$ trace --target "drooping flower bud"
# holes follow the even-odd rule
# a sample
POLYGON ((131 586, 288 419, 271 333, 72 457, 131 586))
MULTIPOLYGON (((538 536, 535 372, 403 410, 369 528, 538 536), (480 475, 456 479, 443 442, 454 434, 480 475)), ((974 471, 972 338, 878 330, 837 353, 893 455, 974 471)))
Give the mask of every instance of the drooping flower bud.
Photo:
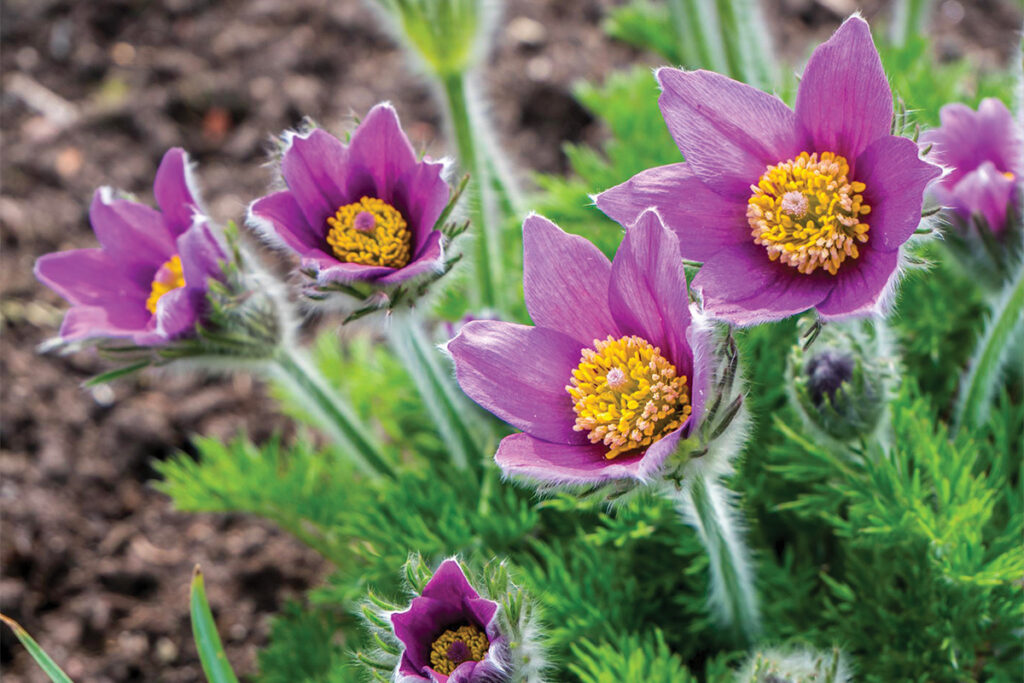
POLYGON ((843 442, 869 435, 878 427, 885 410, 887 392, 895 373, 895 361, 883 322, 869 321, 826 324, 812 344, 795 346, 789 360, 788 381, 794 404, 808 425, 833 439, 843 442))
POLYGON ((458 681, 462 683, 531 683, 539 681, 545 665, 542 651, 536 642, 535 607, 523 592, 510 581, 506 565, 498 562, 490 563, 477 581, 472 583, 457 559, 447 559, 433 573, 415 553, 406 564, 404 574, 414 596, 406 609, 371 593, 362 609, 362 615, 378 646, 375 652, 357 652, 357 659, 366 668, 393 681, 435 683, 458 681))
POLYGON ((771 649, 755 653, 736 677, 736 683, 846 683, 851 680, 851 671, 841 652, 837 647, 827 653, 804 650, 791 650, 771 649))

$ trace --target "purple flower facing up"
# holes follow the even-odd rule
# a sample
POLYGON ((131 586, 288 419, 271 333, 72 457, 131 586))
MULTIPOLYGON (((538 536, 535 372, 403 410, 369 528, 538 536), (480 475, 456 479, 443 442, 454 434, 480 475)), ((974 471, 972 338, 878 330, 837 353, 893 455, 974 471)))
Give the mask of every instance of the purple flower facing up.
POLYGON ((499 656, 506 643, 499 630, 497 617, 498 603, 481 597, 469 583, 457 561, 447 559, 438 569, 418 597, 414 598, 408 610, 390 615, 394 633, 403 647, 398 672, 400 681, 428 681, 432 683, 478 683, 503 681, 507 679, 499 662, 499 656))
POLYGON ((1024 141, 1012 114, 1002 101, 990 98, 983 100, 976 112, 965 105, 957 103, 944 106, 940 111, 942 127, 922 133, 920 138, 922 147, 931 147, 928 158, 949 168, 949 173, 931 187, 938 202, 948 207, 966 224, 975 214, 984 219, 990 232, 998 236, 1006 230, 1008 213, 1019 187, 1024 159, 1024 141))
POLYGON ((280 169, 287 189, 261 198, 250 205, 248 222, 267 239, 300 255, 302 268, 316 275, 318 286, 338 282, 371 281, 380 285, 392 285, 443 268, 443 234, 434 228, 448 201, 449 187, 442 175, 444 163, 418 159, 390 104, 377 104, 355 130, 348 145, 324 131, 315 128, 303 134, 289 133, 280 169))
POLYGON ((681 257, 704 262, 692 285, 703 294, 705 308, 713 315, 741 326, 781 319, 814 307, 824 319, 873 314, 885 298, 898 268, 900 247, 911 237, 920 222, 924 188, 940 171, 919 159, 917 146, 911 140, 891 135, 893 97, 865 20, 854 15, 814 52, 801 79, 794 111, 773 96, 713 72, 663 68, 656 72, 662 91, 659 102, 666 124, 687 161, 650 169, 596 197, 597 206, 618 222, 628 225, 648 207, 657 207, 666 225, 678 235, 681 257))
POLYGON ((46 254, 35 263, 35 277, 73 304, 61 325, 60 336, 66 341, 100 338, 130 339, 139 346, 157 346, 191 334, 203 314, 209 278, 221 278, 220 262, 226 258, 222 246, 199 207, 201 203, 192 183, 187 154, 176 147, 165 154, 155 177, 154 191, 159 211, 139 203, 116 197, 113 189, 105 187, 96 191, 88 214, 101 248, 86 248, 46 254))
POLYGON ((709 378, 708 333, 692 325, 685 275, 675 235, 665 229, 655 211, 647 211, 628 231, 612 263, 584 238, 567 234, 541 216, 529 216, 523 226, 525 300, 535 327, 497 321, 477 321, 467 324, 448 345, 462 389, 478 404, 524 432, 503 438, 495 457, 503 471, 549 484, 584 484, 616 480, 650 480, 683 437, 694 432, 701 419, 709 378))

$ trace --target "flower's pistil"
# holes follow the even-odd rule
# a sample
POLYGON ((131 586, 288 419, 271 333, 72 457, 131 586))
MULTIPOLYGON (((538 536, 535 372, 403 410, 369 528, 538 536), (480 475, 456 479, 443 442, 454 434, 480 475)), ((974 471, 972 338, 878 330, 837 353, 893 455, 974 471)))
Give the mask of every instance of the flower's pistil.
POLYGON ((412 235, 402 214, 392 206, 379 199, 364 196, 357 202, 339 207, 334 215, 326 220, 330 227, 326 240, 340 261, 367 265, 403 268, 411 261, 412 235))
POLYGON ((677 370, 661 353, 659 349, 640 337, 628 336, 616 339, 610 336, 605 340, 594 340, 594 348, 584 348, 579 365, 572 373, 571 383, 566 389, 574 401, 575 421, 573 431, 587 431, 591 443, 602 443, 610 449, 604 457, 612 459, 623 453, 648 446, 680 426, 691 413, 687 376, 677 376, 677 370))
POLYGON ((470 624, 451 629, 447 629, 432 643, 430 653, 430 667, 438 673, 448 676, 461 664, 466 661, 480 661, 484 659, 490 644, 486 634, 477 626, 470 624))
POLYGON ((830 152, 820 154, 803 152, 796 158, 769 167, 755 186, 751 186, 752 194, 748 201, 747 216, 755 243, 765 247, 771 260, 779 260, 805 274, 810 274, 820 267, 834 275, 847 257, 859 257, 858 243, 867 243, 869 226, 861 219, 871 211, 863 197, 865 183, 849 181, 849 164, 845 158, 830 152))
POLYGON ((172 291, 185 286, 185 282, 181 260, 179 255, 175 255, 161 266, 157 271, 151 285, 151 292, 146 302, 146 308, 151 314, 155 314, 157 310, 157 304, 160 298, 172 291))

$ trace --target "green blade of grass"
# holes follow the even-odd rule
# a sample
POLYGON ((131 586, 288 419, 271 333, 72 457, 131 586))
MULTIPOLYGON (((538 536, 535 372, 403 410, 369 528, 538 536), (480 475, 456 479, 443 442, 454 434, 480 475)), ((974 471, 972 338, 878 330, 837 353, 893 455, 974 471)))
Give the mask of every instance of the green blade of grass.
POLYGON ((15 621, 4 615, 0 614, 0 621, 8 625, 22 644, 40 667, 54 683, 72 683, 70 679, 27 632, 15 621))
POLYGON ((190 611, 193 634, 205 676, 210 683, 239 683, 227 659, 207 600, 202 573, 197 564, 193 574, 190 595, 190 611))

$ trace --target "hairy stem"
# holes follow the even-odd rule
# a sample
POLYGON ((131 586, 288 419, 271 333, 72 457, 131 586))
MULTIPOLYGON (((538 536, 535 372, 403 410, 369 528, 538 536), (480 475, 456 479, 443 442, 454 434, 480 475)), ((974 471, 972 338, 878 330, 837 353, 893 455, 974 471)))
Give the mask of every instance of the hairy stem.
POLYGON ((340 395, 323 381, 300 350, 284 347, 273 357, 273 368, 275 376, 282 381, 293 395, 298 398, 315 413, 317 420, 335 441, 354 455, 357 463, 370 474, 394 477, 395 473, 380 451, 378 446, 368 437, 366 427, 360 424, 355 412, 340 395))
POLYGON ((740 531, 735 525, 736 512, 733 508, 730 493, 710 475, 698 470, 681 488, 671 489, 677 508, 686 522, 695 528, 708 553, 711 572, 711 605, 724 625, 731 630, 738 642, 753 643, 760 632, 760 622, 752 571, 740 531))

